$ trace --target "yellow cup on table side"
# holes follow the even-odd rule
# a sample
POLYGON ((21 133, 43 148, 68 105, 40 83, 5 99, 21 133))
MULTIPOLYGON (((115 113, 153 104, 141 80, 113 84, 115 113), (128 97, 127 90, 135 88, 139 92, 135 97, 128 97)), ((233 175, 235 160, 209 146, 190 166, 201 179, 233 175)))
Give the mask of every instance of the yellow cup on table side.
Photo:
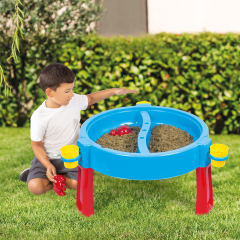
MULTIPOLYGON (((75 145, 67 145, 65 146, 60 149, 62 157, 66 159, 72 159, 78 157, 79 153, 79 147, 75 145)), ((78 160, 74 162, 64 162, 64 166, 67 168, 74 168, 78 166, 78 160)))
MULTIPOLYGON (((214 144, 210 146, 210 153, 213 157, 217 157, 221 158, 226 157, 228 153, 228 149, 229 149, 226 145, 222 144, 214 144)), ((211 159, 211 165, 217 167, 223 167, 225 165, 225 161, 216 161, 211 159)))

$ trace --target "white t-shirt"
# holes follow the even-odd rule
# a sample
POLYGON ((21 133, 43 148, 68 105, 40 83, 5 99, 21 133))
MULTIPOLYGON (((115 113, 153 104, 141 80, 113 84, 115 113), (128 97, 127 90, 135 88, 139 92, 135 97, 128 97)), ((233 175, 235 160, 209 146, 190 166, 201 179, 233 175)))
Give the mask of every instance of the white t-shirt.
POLYGON ((59 159, 61 156, 60 148, 66 145, 77 145, 77 141, 80 137, 80 126, 81 110, 85 110, 88 106, 88 97, 85 95, 74 94, 68 105, 57 108, 47 108, 45 103, 46 99, 34 112, 31 118, 30 122, 31 140, 38 142, 43 140, 43 147, 46 152, 49 159, 59 159))

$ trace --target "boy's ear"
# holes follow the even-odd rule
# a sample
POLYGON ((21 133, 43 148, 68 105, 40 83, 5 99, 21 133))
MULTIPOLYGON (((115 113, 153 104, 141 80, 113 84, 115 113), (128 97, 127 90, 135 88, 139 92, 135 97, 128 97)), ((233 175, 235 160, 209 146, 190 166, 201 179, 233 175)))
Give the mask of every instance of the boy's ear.
POLYGON ((51 88, 47 88, 46 91, 46 95, 49 97, 54 97, 54 93, 52 92, 54 92, 51 88))

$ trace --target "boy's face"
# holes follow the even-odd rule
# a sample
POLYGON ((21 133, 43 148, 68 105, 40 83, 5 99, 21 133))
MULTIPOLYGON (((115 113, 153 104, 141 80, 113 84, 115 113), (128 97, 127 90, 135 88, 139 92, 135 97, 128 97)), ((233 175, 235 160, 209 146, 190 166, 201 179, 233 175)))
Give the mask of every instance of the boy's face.
POLYGON ((68 105, 70 101, 74 95, 72 89, 73 91, 74 86, 74 82, 72 83, 62 83, 55 91, 51 89, 49 90, 48 88, 46 91, 46 93, 51 100, 52 101, 57 105, 61 105, 59 107, 63 105, 68 105), (48 90, 48 93, 47 91, 48 90))

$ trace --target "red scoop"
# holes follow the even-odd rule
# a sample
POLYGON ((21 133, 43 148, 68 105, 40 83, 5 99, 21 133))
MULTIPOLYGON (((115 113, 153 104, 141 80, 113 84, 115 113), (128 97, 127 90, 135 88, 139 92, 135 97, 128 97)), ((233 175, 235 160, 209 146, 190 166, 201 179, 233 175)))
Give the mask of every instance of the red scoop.
POLYGON ((112 130, 110 131, 110 135, 113 136, 117 135, 122 136, 126 134, 132 134, 132 132, 130 128, 131 127, 125 126, 121 126, 116 130, 118 131, 112 130))
POLYGON ((58 175, 53 178, 57 181, 57 182, 53 184, 53 189, 59 196, 63 196, 67 193, 63 192, 66 191, 66 188, 64 188, 66 185, 66 183, 62 183, 66 181, 66 178, 65 177, 61 175, 58 175))

